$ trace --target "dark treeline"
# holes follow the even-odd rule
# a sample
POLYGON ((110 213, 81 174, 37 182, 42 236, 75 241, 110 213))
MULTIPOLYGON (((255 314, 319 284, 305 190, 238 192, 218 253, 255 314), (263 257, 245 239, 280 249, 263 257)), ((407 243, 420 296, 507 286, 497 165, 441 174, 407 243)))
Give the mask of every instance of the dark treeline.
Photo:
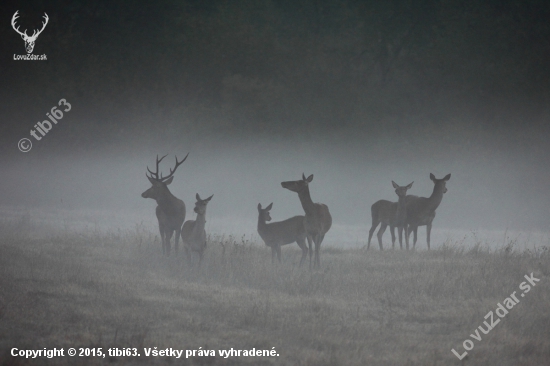
POLYGON ((498 144, 533 146, 547 117, 550 92, 550 2, 533 0, 524 2, 508 1, 421 0, 397 1, 220 1, 72 1, 4 2, 2 35, 4 46, 2 95, 4 114, 16 123, 3 124, 3 135, 12 137, 27 131, 30 123, 44 114, 62 96, 75 104, 72 127, 62 129, 68 136, 86 131, 92 141, 79 141, 80 146, 103 144, 123 137, 155 134, 170 136, 184 131, 289 135, 299 131, 338 132, 349 129, 366 136, 400 136, 404 143, 419 136, 445 141, 449 149, 468 149, 468 144, 489 143, 489 137, 514 127, 522 127, 521 132, 503 135, 498 144), (42 13, 46 10, 50 18, 47 30, 38 38, 34 54, 47 54, 48 62, 13 62, 12 54, 25 54, 21 38, 7 25, 16 9, 21 13, 19 23, 25 28, 39 27, 42 13))
MULTIPOLYGON (((133 190, 140 193, 144 170, 156 153, 182 156, 190 151, 189 172, 203 172, 199 177, 217 182, 207 189, 203 181, 181 191, 201 186, 210 194, 215 193, 219 212, 223 211, 221 197, 253 197, 248 208, 269 197, 271 183, 315 173, 318 197, 331 197, 335 215, 343 222, 363 222, 364 207, 381 198, 392 198, 391 179, 403 185, 415 179, 414 194, 430 194, 429 172, 439 177, 452 172, 452 189, 445 201, 449 208, 446 225, 470 227, 489 224, 546 228, 548 223, 550 144, 550 1, 467 0, 339 1, 198 1, 25 1, 3 1, 0 32, 2 43, 0 100, 0 163, 6 163, 4 184, 12 189, 3 202, 38 202, 75 186, 87 188, 83 197, 96 197, 91 192, 95 186, 129 187, 127 180, 139 182, 133 190), (15 147, 62 97, 72 104, 72 111, 25 155, 15 147), (39 28, 45 11, 51 19, 36 43, 34 55, 47 54, 48 61, 14 61, 13 55, 25 54, 24 43, 9 22, 18 9, 20 30, 39 28), (361 207, 348 211, 342 202, 361 207), (61 176, 69 188, 60 190, 61 176), (254 184, 260 174, 265 183, 254 184), (220 186, 232 193, 224 196, 220 186), (57 161, 59 155, 71 157, 57 161), (120 166, 129 171, 121 175, 120 166)), ((136 198, 130 195, 117 205, 126 206, 136 198)), ((226 213, 240 202, 226 202, 226 213)), ((104 208, 105 200, 92 203, 104 208)), ((178 184, 193 184, 181 178, 178 184)))

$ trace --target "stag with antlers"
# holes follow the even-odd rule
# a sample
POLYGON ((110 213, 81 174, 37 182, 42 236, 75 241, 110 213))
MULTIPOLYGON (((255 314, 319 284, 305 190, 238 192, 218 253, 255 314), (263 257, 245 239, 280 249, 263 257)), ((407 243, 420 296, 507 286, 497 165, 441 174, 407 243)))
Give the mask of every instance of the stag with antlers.
POLYGON ((178 167, 187 159, 188 153, 182 161, 179 162, 176 155, 176 164, 174 168, 170 170, 170 174, 164 178, 159 172, 159 165, 166 155, 159 159, 157 154, 156 163, 156 171, 153 172, 147 167, 149 175, 145 174, 152 185, 149 189, 142 193, 142 198, 151 198, 157 201, 156 214, 158 221, 163 250, 163 254, 169 256, 171 248, 170 240, 174 232, 176 233, 175 240, 175 251, 177 256, 179 248, 179 238, 181 234, 182 224, 185 222, 186 210, 184 202, 173 195, 167 187, 173 180, 173 175, 178 167))
POLYGON ((20 34, 25 43, 25 47, 28 54, 32 53, 34 48, 35 42, 37 38, 45 28, 48 23, 49 19, 46 13, 44 13, 44 17, 45 21, 42 24, 42 28, 39 30, 34 30, 32 35, 30 36, 27 35, 27 29, 23 32, 19 31, 19 26, 16 27, 16 20, 19 16, 17 10, 12 18, 11 24, 14 30, 19 34, 20 34))

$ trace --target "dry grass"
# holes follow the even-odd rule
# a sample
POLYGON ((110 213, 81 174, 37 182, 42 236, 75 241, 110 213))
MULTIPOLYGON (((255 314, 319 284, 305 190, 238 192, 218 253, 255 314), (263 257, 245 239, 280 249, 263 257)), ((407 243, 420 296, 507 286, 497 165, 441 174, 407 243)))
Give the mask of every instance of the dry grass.
POLYGON ((296 247, 283 247, 283 264, 272 266, 270 249, 240 238, 222 237, 210 238, 202 269, 186 261, 181 252, 179 258, 162 257, 160 244, 153 234, 138 226, 132 231, 101 232, 97 229, 75 232, 34 227, 21 233, 31 222, 25 217, 20 222, 2 223, 0 238, 0 360, 9 365, 40 364, 101 364, 111 361, 121 364, 179 364, 182 360, 144 357, 143 347, 186 349, 270 349, 275 346, 280 356, 271 358, 247 358, 197 357, 182 361, 190 365, 282 364, 287 365, 436 365, 461 364, 450 349, 463 350, 462 343, 483 321, 486 314, 519 287, 524 275, 532 272, 541 280, 501 322, 478 342, 465 361, 466 365, 544 365, 550 360, 550 255, 547 248, 529 252, 517 252, 512 245, 497 251, 476 247, 467 250, 449 243, 438 250, 410 252, 397 250, 383 252, 328 248, 322 249, 322 268, 318 272, 298 267, 301 251, 296 247), (143 357, 41 359, 34 362, 8 356, 12 347, 34 349, 54 347, 138 347, 143 357))

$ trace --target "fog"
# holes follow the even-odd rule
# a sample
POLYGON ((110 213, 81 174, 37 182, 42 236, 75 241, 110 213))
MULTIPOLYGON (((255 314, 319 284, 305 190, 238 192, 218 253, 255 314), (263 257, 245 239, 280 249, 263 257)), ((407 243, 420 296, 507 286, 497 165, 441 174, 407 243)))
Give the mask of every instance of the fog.
MULTIPOLYGON (((71 211, 92 213, 87 221, 91 225, 100 221, 106 228, 129 227, 141 222, 155 230, 154 200, 141 198, 141 193, 151 186, 145 175, 147 166, 154 171, 156 154, 169 154, 160 165, 160 171, 166 175, 175 163, 174 154, 180 159, 189 153, 188 159, 179 167, 169 188, 175 196, 184 200, 187 207, 187 219, 194 219, 195 192, 204 197, 215 194, 207 212, 208 230, 213 234, 237 235, 254 233, 257 220, 257 204, 266 205, 273 202, 272 218, 277 221, 303 213, 297 194, 284 189, 279 185, 282 181, 299 179, 303 173, 315 175, 310 190, 313 201, 327 204, 333 217, 334 228, 326 240, 333 244, 364 243, 370 227, 370 205, 380 199, 397 200, 390 181, 403 185, 414 181, 410 194, 429 197, 433 188, 429 173, 441 178, 448 173, 452 174, 434 223, 434 230, 443 230, 434 242, 438 245, 452 232, 452 239, 461 239, 457 232, 483 230, 536 232, 545 230, 548 223, 547 207, 550 202, 545 185, 548 173, 540 166, 528 163, 527 157, 516 156, 512 159, 497 156, 489 161, 478 161, 477 157, 492 153, 479 146, 465 156, 437 152, 443 144, 427 141, 424 145, 432 145, 435 156, 428 159, 413 159, 409 156, 397 156, 393 150, 399 142, 387 141, 387 147, 374 152, 369 145, 350 135, 346 137, 311 139, 267 139, 263 137, 216 139, 195 137, 193 141, 175 140, 157 144, 148 144, 136 138, 127 138, 108 151, 93 151, 62 156, 56 152, 16 155, 4 168, 4 194, 1 202, 2 206, 36 211, 37 217, 60 210, 69 218, 71 211)), ((63 140, 52 134, 45 137, 41 144, 52 144, 62 149, 63 140)), ((424 232, 421 228, 420 243, 424 240, 424 232)))
MULTIPOLYGON (((418 8, 402 3, 335 2, 325 8, 311 1, 300 5, 263 3, 254 7, 247 3, 200 5, 192 2, 166 2, 165 7, 97 4, 94 8, 79 5, 38 10, 29 5, 21 9, 20 23, 30 28, 45 10, 52 21, 36 43, 35 53, 48 53, 48 61, 27 62, 2 59, 6 85, 1 88, 2 142, 2 193, 0 200, 4 212, 39 209, 42 214, 55 210, 86 210, 113 214, 127 226, 143 221, 155 226, 154 202, 139 195, 150 186, 145 176, 146 167, 154 167, 156 155, 169 154, 160 167, 166 175, 176 157, 190 156, 177 171, 169 190, 187 204, 187 219, 192 218, 195 193, 214 197, 207 211, 208 228, 221 234, 254 233, 258 204, 274 203, 274 221, 303 213, 297 195, 280 187, 280 182, 314 174, 311 190, 313 201, 328 204, 334 223, 328 242, 364 242, 370 225, 370 205, 380 199, 397 200, 390 181, 403 185, 415 181, 410 194, 427 197, 432 193, 431 173, 440 178, 451 172, 452 176, 434 222, 434 230, 448 230, 484 230, 532 232, 547 231, 549 223, 549 89, 547 26, 542 18, 530 18, 538 4, 518 9, 505 5, 488 4, 471 9, 451 3, 427 2, 418 8), (73 108, 26 153, 18 151, 15 145, 64 98, 73 108), (140 19, 146 12, 152 20, 145 25, 140 19)), ((8 27, 0 33, 13 54, 25 52, 20 37, 8 27)))

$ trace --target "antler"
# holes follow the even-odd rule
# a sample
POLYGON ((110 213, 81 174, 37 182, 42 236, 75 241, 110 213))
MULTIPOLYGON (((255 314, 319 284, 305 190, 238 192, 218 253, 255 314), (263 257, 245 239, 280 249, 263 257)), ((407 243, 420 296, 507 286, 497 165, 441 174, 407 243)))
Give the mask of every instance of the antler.
POLYGON ((45 22, 42 22, 43 25, 41 30, 39 31, 34 30, 33 35, 29 38, 37 38, 39 34, 43 31, 47 24, 49 20, 49 18, 45 12, 44 19, 45 17, 45 22))
POLYGON ((32 36, 28 36, 26 32, 26 28, 24 32, 19 31, 19 27, 16 28, 16 20, 19 16, 17 11, 16 11, 12 18, 12 22, 11 22, 13 29, 23 37, 26 39, 33 40, 37 38, 44 29, 46 26, 49 20, 49 18, 45 12, 44 14, 45 22, 42 22, 42 29, 38 30, 40 31, 34 30, 32 36))
POLYGON ((159 161, 158 155, 157 153, 156 162, 156 172, 153 173, 147 166, 147 170, 150 174, 151 175, 147 177, 160 181, 160 179, 158 175, 159 169, 159 164, 167 155, 168 154, 164 155, 159 161))
POLYGON ((19 17, 18 12, 19 11, 16 11, 12 18, 12 19, 11 23, 13 28, 16 32, 22 36, 28 37, 27 33, 26 35, 26 29, 24 33, 20 31, 19 30, 19 25, 16 29, 16 19, 19 17))
POLYGON ((157 154, 156 168, 156 172, 153 172, 147 167, 148 172, 151 174, 149 177, 156 180, 160 182, 164 182, 172 177, 175 172, 180 165, 186 160, 189 154, 189 152, 184 158, 183 160, 178 162, 178 159, 176 155, 176 163, 175 167, 170 169, 170 173, 167 177, 163 177, 161 172, 160 178, 159 175, 159 163, 168 155, 166 155, 159 159, 157 154))
POLYGON ((181 161, 179 163, 176 155, 175 159, 176 157, 176 164, 174 168, 175 169, 170 169, 170 174, 166 177, 162 177, 162 173, 161 176, 160 181, 164 182, 165 181, 172 177, 176 170, 187 158, 189 153, 184 157, 185 158, 181 161))

